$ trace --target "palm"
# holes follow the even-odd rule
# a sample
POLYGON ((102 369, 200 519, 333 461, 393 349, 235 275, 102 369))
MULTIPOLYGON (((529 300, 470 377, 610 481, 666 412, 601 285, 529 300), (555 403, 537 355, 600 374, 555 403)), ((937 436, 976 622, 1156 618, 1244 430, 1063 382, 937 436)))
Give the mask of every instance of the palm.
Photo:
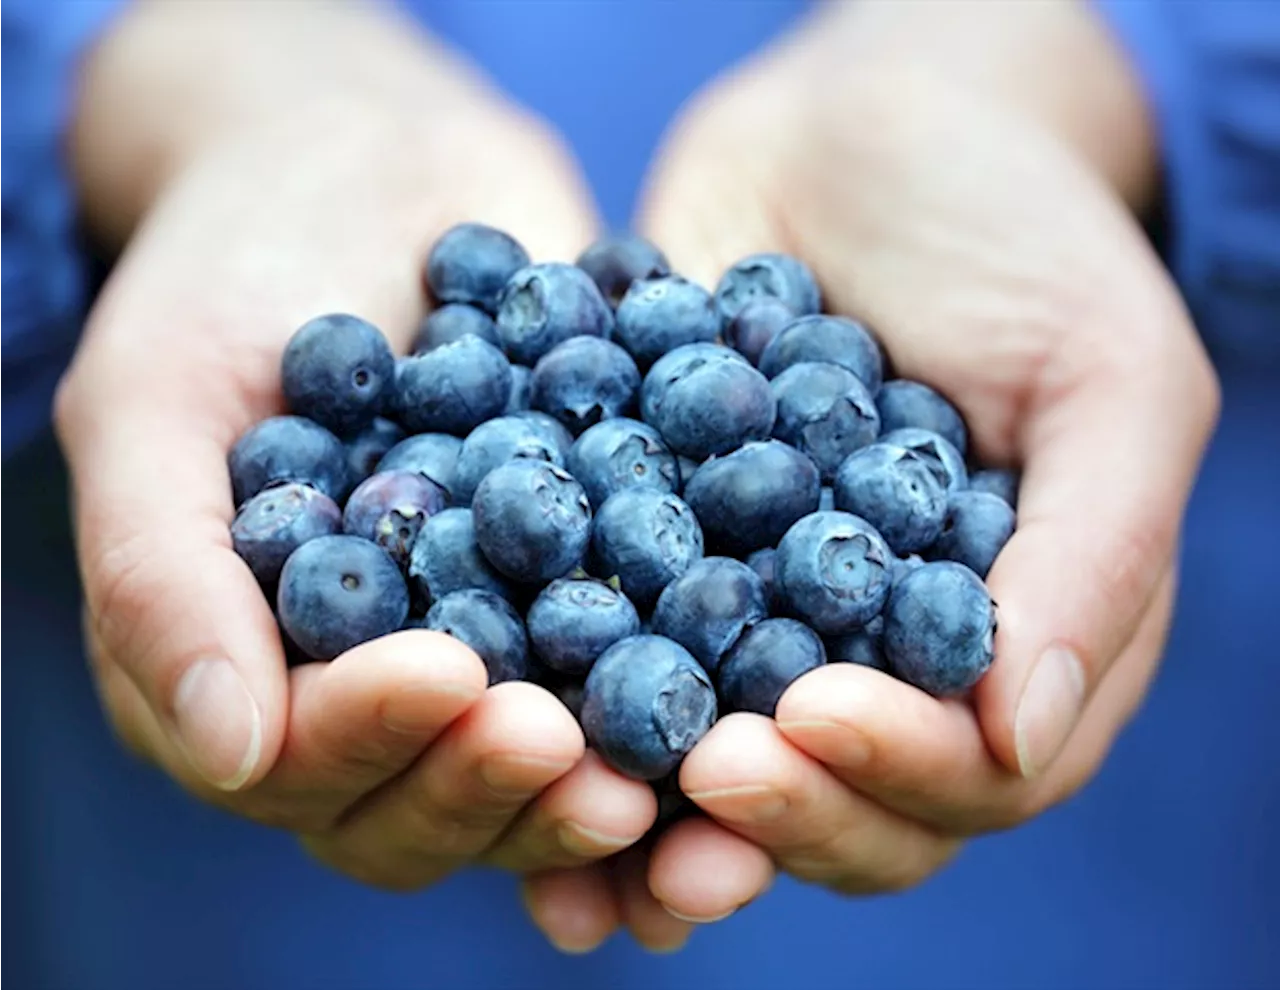
POLYGON ((946 101, 905 98, 902 112, 890 118, 860 106, 855 98, 822 101, 811 115, 762 139, 755 102, 746 90, 740 101, 717 104, 715 120, 683 130, 651 190, 647 216, 658 242, 693 250, 682 262, 708 281, 745 250, 784 248, 805 259, 816 271, 831 310, 861 318, 880 335, 898 374, 923 379, 951 396, 965 413, 983 455, 1005 462, 1027 456, 1018 434, 1050 385, 1084 368, 1078 354, 1097 345, 1104 326, 1088 319, 1094 302, 1131 275, 1135 232, 1114 198, 1047 137, 1002 114, 953 94, 946 101), (717 231, 709 244, 702 232, 717 231))
POLYGON ((674 133, 647 190, 642 217, 647 234, 667 249, 676 268, 711 285, 733 261, 755 251, 785 250, 807 260, 819 278, 829 310, 860 318, 879 334, 897 375, 925 380, 953 399, 966 417, 978 458, 1025 468, 1017 532, 997 561, 988 581, 1001 612, 995 663, 969 702, 940 701, 865 668, 835 663, 802 677, 779 703, 776 724, 739 715, 724 719, 686 760, 680 783, 709 814, 771 851, 784 869, 847 890, 883 890, 921 879, 947 858, 950 837, 1017 823, 1074 791, 1091 775, 1152 677, 1170 612, 1173 538, 1215 403, 1211 374, 1169 281, 1118 197, 1073 152, 1033 121, 961 90, 904 75, 864 88, 812 73, 802 60, 762 60, 700 98, 674 133), (782 793, 796 815, 761 825, 748 796, 782 793))

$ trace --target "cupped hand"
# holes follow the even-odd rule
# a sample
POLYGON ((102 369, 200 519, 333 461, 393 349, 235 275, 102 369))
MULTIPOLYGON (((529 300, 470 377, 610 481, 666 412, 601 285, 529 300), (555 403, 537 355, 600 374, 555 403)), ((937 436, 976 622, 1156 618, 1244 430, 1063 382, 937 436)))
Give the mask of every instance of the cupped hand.
MULTIPOLYGON (((674 914, 710 921, 735 909, 757 891, 726 883, 734 875, 767 886, 770 861, 797 877, 856 894, 898 890, 920 881, 948 862, 965 836, 1015 825, 1070 796, 1092 776, 1152 681, 1170 618, 1179 530, 1187 496, 1217 413, 1217 383, 1176 292, 1110 180, 1131 188, 1142 169, 1116 160, 1107 117, 1133 93, 1099 109, 1095 134, 1087 114, 1069 114, 1057 89, 1040 102, 1026 88, 1043 82, 1024 54, 1004 89, 966 69, 954 74, 839 35, 848 5, 836 5, 814 24, 702 96, 681 120, 658 163, 641 213, 643 230, 668 252, 676 269, 711 286, 735 259, 757 251, 789 251, 814 267, 830 310, 862 319, 880 336, 897 374, 929 383, 953 399, 965 415, 978 458, 1023 468, 1018 528, 988 577, 1000 615, 994 665, 969 698, 940 700, 872 669, 833 663, 795 682, 778 706, 776 721, 739 713, 721 720, 683 763, 680 785, 712 820, 686 823, 659 841, 646 875, 651 893, 674 914)), ((1124 73, 1091 26, 1070 22, 1081 45, 1102 44, 1081 90, 1124 73)))
MULTIPOLYGON (((91 315, 83 342, 57 399, 57 428, 70 466, 92 667, 106 712, 121 737, 196 794, 238 814, 297 832, 314 855, 356 879, 395 889, 418 888, 469 862, 494 862, 518 870, 574 866, 618 851, 644 834, 657 812, 651 789, 617 775, 584 753, 583 734, 553 695, 528 683, 487 686, 484 666, 469 649, 441 634, 410 630, 358 647, 330 663, 287 668, 271 606, 231 545, 228 527, 234 511, 225 455, 237 436, 255 421, 282 411, 278 360, 293 329, 321 312, 348 311, 373 321, 403 350, 422 310, 421 264, 433 239, 458 220, 484 220, 512 232, 539 259, 572 258, 594 233, 593 209, 568 158, 542 126, 503 104, 440 51, 409 102, 344 93, 290 100, 284 112, 255 111, 243 127, 226 124, 180 161, 160 161, 166 171, 91 315)), ((160 19, 124 26, 125 54, 105 48, 89 72, 85 114, 109 112, 136 81, 138 58, 175 28, 164 19, 194 16, 210 22, 184 39, 228 34, 222 14, 263 18, 246 36, 274 70, 295 31, 294 10, 233 11, 178 6, 133 15, 160 19)), ((112 188, 108 173, 138 151, 120 147, 107 120, 83 122, 81 164, 90 194, 112 188)), ((366 15, 322 7, 311 38, 335 27, 346 60, 371 33, 387 45, 387 63, 404 55, 400 30, 339 20, 366 15)), ((116 216, 123 195, 98 205, 99 216, 116 216)), ((252 77, 255 53, 235 61, 252 77)), ((145 100, 166 96, 149 85, 145 100)))

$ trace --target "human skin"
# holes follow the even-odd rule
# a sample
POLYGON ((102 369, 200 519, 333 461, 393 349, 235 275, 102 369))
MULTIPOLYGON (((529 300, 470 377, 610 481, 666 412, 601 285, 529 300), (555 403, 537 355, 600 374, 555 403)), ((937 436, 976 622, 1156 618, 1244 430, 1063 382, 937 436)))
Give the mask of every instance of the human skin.
MULTIPOLYGON (((775 721, 745 713, 723 718, 683 762, 680 786, 711 818, 749 843, 730 843, 703 818, 679 822, 660 838, 644 868, 653 897, 675 916, 709 923, 731 913, 767 888, 776 869, 848 894, 878 893, 913 886, 949 862, 965 837, 1019 824, 1072 795, 1090 779, 1141 700, 1155 672, 1169 622, 1181 515, 1220 404, 1216 379, 1175 288, 1133 218, 1157 192, 1156 140, 1135 77, 1087 6, 1068 3, 946 2, 829 4, 780 43, 708 87, 673 128, 649 181, 639 225, 687 276, 711 285, 734 259, 762 250, 788 250, 813 266, 832 311, 865 320, 882 338, 899 374, 929 383, 959 405, 983 461, 1024 466, 1017 530, 988 577, 1000 613, 994 666, 968 700, 938 700, 865 666, 833 663, 803 676, 780 700, 775 721)), ((605 888, 600 866, 527 881, 533 916, 561 919, 605 888)))
MULTIPOLYGON (((231 548, 227 450, 247 426, 282 409, 278 361, 291 331, 316 314, 345 310, 371 320, 404 353, 423 314, 420 266, 436 236, 456 222, 478 219, 514 233, 537 257, 574 257, 596 233, 592 206, 570 159, 544 124, 513 108, 453 56, 373 5, 140 3, 129 8, 85 63, 71 145, 79 192, 93 232, 123 252, 90 317, 81 345, 56 399, 56 426, 71 469, 91 666, 104 707, 120 737, 191 791, 223 808, 296 833, 317 858, 356 879, 395 889, 420 888, 467 864, 486 862, 522 871, 588 863, 635 843, 657 815, 653 792, 584 755, 583 733, 551 693, 522 682, 487 687, 484 665, 467 647, 436 633, 415 629, 362 645, 331 662, 287 670, 275 620, 251 573, 231 548)), ((572 927, 552 930, 553 941, 572 951, 595 943, 572 927)), ((670 920, 656 916, 657 929, 636 931, 650 945, 670 941, 670 920)), ((620 915, 612 898, 594 914, 612 924, 620 915)))
POLYGON ((93 667, 105 706, 121 736, 198 795, 252 818, 293 829, 319 858, 367 882, 417 887, 477 860, 527 871, 526 904, 557 945, 583 952, 625 922, 646 945, 672 949, 689 933, 683 917, 711 921, 766 889, 776 866, 842 891, 879 891, 916 883, 947 860, 962 836, 1017 823, 1066 797, 1088 779, 1147 688, 1167 626, 1175 541, 1185 497, 1217 410, 1216 383, 1176 295, 1125 208, 1141 208, 1155 191, 1155 145, 1134 79, 1088 13, 1069 4, 837 4, 695 102, 673 133, 650 183, 641 221, 682 272, 709 285, 732 260, 757 250, 790 250, 813 264, 835 310, 863 318, 883 335, 900 373, 921 378, 957 401, 985 458, 1026 464, 1019 531, 990 575, 1002 611, 995 666, 970 705, 935 700, 844 663, 807 675, 781 699, 778 724, 744 714, 724 719, 687 759, 681 782, 711 817, 680 822, 653 847, 593 865, 642 835, 655 812, 651 793, 582 756, 582 734, 546 691, 517 683, 484 691, 484 667, 469 650, 425 632, 407 632, 287 674, 274 625, 253 579, 230 550, 225 451, 244 427, 279 409, 278 355, 292 329, 315 314, 341 308, 373 320, 403 352, 422 313, 418 266, 432 240, 453 222, 476 218, 512 231, 536 257, 573 257, 595 231, 590 205, 562 149, 542 125, 505 105, 444 52, 366 9, 305 5, 136 5, 88 61, 72 142, 80 191, 99 237, 128 247, 97 307, 58 400, 56 422, 72 471, 93 667), (1033 662, 1053 642, 1076 657, 1033 678, 1033 662), (484 787, 480 767, 508 770, 502 797, 484 787), (1019 706, 1028 683, 1048 684, 1048 701, 1019 706))

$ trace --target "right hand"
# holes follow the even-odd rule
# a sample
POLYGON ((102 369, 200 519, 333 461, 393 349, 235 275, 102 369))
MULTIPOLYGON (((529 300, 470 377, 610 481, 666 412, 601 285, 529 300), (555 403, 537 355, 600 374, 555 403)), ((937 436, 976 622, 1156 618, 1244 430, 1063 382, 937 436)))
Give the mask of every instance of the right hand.
MULTIPOLYGON (((349 311, 370 319, 404 350, 422 309, 420 266, 431 241, 454 222, 477 218, 513 232, 538 259, 572 258, 592 237, 595 217, 575 170, 553 137, 436 53, 414 106, 377 100, 307 98, 278 114, 257 110, 249 127, 226 127, 166 173, 91 315, 82 344, 57 398, 56 425, 70 468, 91 665, 105 710, 121 738, 192 792, 232 812, 295 832, 315 856, 358 880, 394 889, 418 888, 479 860, 527 872, 589 863, 633 844, 652 825, 657 809, 649 786, 623 778, 584 751, 583 735, 568 711, 549 693, 525 682, 486 687, 486 669, 470 650, 441 634, 411 630, 357 647, 332 662, 287 669, 271 606, 232 547, 227 527, 234 513, 225 454, 244 428, 282 410, 278 359, 293 328, 323 311, 349 311)), ((158 29, 144 22, 125 23, 90 65, 85 115, 131 104, 117 91, 158 29)), ((82 121, 82 169, 111 168, 119 127, 82 121)), ((565 948, 587 948, 604 936, 569 925, 548 928, 565 948)), ((166 18, 220 14, 176 5, 129 16, 166 18)), ((344 23, 341 34, 379 34, 383 26, 344 23)), ((261 15, 289 34, 291 20, 277 9, 261 15)), ((128 195, 111 198, 98 212, 107 217, 128 195)), ((252 34, 270 47, 272 23, 252 34)), ((91 192, 102 176, 92 172, 81 180, 91 192)), ((330 11, 320 18, 368 16, 330 11)))

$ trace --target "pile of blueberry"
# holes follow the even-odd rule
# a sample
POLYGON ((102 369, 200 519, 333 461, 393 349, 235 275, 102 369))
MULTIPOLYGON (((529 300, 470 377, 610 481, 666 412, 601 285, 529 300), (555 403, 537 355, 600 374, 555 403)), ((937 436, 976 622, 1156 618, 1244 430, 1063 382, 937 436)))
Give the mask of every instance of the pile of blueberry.
POLYGON ((233 543, 272 601, 293 661, 327 661, 357 644, 412 626, 452 634, 483 658, 492 682, 529 678, 555 692, 581 721, 589 743, 618 771, 648 781, 666 777, 723 712, 771 713, 789 683, 827 661, 866 664, 942 697, 966 692, 991 664, 996 612, 982 580, 1014 528, 1017 476, 1004 470, 967 470, 965 425, 953 405, 924 383, 885 379, 883 353, 875 337, 858 321, 822 314, 819 288, 805 264, 781 254, 755 255, 731 267, 713 293, 672 273, 662 252, 638 237, 605 238, 572 264, 534 264, 516 240, 488 226, 464 223, 446 232, 428 255, 424 281, 436 307, 421 325, 411 356, 397 359, 380 330, 353 315, 324 315, 299 328, 282 355, 282 389, 291 414, 261 421, 240 438, 228 456, 236 506, 233 543))

